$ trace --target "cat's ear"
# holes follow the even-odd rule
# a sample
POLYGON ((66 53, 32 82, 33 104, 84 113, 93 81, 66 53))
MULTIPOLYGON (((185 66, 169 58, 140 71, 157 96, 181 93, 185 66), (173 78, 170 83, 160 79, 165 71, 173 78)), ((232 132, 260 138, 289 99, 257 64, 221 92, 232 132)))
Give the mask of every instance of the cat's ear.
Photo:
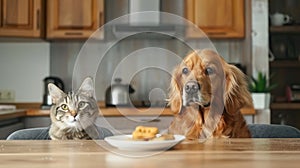
POLYGON ((63 97, 64 97, 65 94, 62 90, 52 83, 49 83, 48 86, 48 90, 51 97, 53 103, 56 104, 59 100, 60 99, 63 97))
POLYGON ((79 93, 80 92, 85 95, 89 97, 94 97, 94 90, 93 79, 91 77, 87 77, 82 83, 79 89, 79 93))

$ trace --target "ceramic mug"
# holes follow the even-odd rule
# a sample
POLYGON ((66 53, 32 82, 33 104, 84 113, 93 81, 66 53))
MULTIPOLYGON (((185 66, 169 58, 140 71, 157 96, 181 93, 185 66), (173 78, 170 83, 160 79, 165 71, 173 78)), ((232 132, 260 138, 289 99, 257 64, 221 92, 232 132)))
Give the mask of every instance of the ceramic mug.
POLYGON ((291 17, 285 14, 279 13, 278 12, 270 16, 271 22, 272 25, 275 26, 280 26, 286 24, 291 23, 292 19, 291 17))

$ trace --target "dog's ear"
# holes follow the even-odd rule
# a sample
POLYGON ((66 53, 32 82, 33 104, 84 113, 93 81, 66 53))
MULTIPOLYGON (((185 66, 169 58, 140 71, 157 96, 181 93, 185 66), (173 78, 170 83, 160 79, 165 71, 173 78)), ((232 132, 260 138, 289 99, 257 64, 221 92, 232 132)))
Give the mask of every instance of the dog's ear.
POLYGON ((251 95, 248 89, 248 85, 245 74, 239 69, 236 66, 228 64, 227 63, 226 68, 224 68, 226 76, 226 89, 224 97, 225 106, 227 110, 231 109, 234 111, 240 108, 242 108, 242 106, 249 106, 249 107, 253 106, 252 101, 251 95))
POLYGON ((174 71, 172 75, 172 76, 170 84, 169 93, 169 100, 168 104, 173 112, 178 113, 180 110, 182 106, 182 100, 181 93, 182 87, 179 80, 180 80, 179 71, 178 73, 179 66, 177 66, 174 71))

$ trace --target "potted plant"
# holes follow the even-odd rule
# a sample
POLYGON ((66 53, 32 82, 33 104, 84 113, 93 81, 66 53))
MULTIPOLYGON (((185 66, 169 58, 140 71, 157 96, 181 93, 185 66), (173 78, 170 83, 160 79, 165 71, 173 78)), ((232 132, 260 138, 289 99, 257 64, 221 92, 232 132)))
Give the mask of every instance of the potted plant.
MULTIPOLYGON (((266 74, 262 73, 263 72, 258 72, 257 78, 251 77, 251 81, 249 85, 249 87, 252 97, 255 110, 256 109, 265 109, 269 108, 271 96, 270 95, 270 91, 276 87, 278 85, 276 84, 269 84, 268 81, 266 74)), ((271 75, 270 79, 272 77, 271 75)))

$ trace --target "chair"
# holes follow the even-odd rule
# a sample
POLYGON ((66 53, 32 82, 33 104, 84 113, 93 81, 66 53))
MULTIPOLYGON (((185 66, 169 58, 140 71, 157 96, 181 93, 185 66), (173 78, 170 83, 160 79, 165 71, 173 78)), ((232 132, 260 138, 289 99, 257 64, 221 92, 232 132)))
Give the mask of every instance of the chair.
POLYGON ((34 128, 24 129, 18 130, 9 135, 6 139, 7 140, 46 140, 50 139, 49 135, 48 134, 49 128, 43 127, 41 128, 34 128))
POLYGON ((249 124, 248 127, 251 133, 253 139, 254 138, 300 138, 300 132, 297 128, 290 126, 286 125, 268 124, 249 124))
MULTIPOLYGON (((43 127, 39 128, 33 128, 18 130, 9 135, 6 139, 7 140, 48 140, 52 139, 50 138, 48 133, 49 131, 49 127, 43 127)), ((110 130, 107 129, 102 127, 96 127, 98 132, 100 136, 99 139, 103 139, 108 136, 112 136, 113 135, 110 130)))

